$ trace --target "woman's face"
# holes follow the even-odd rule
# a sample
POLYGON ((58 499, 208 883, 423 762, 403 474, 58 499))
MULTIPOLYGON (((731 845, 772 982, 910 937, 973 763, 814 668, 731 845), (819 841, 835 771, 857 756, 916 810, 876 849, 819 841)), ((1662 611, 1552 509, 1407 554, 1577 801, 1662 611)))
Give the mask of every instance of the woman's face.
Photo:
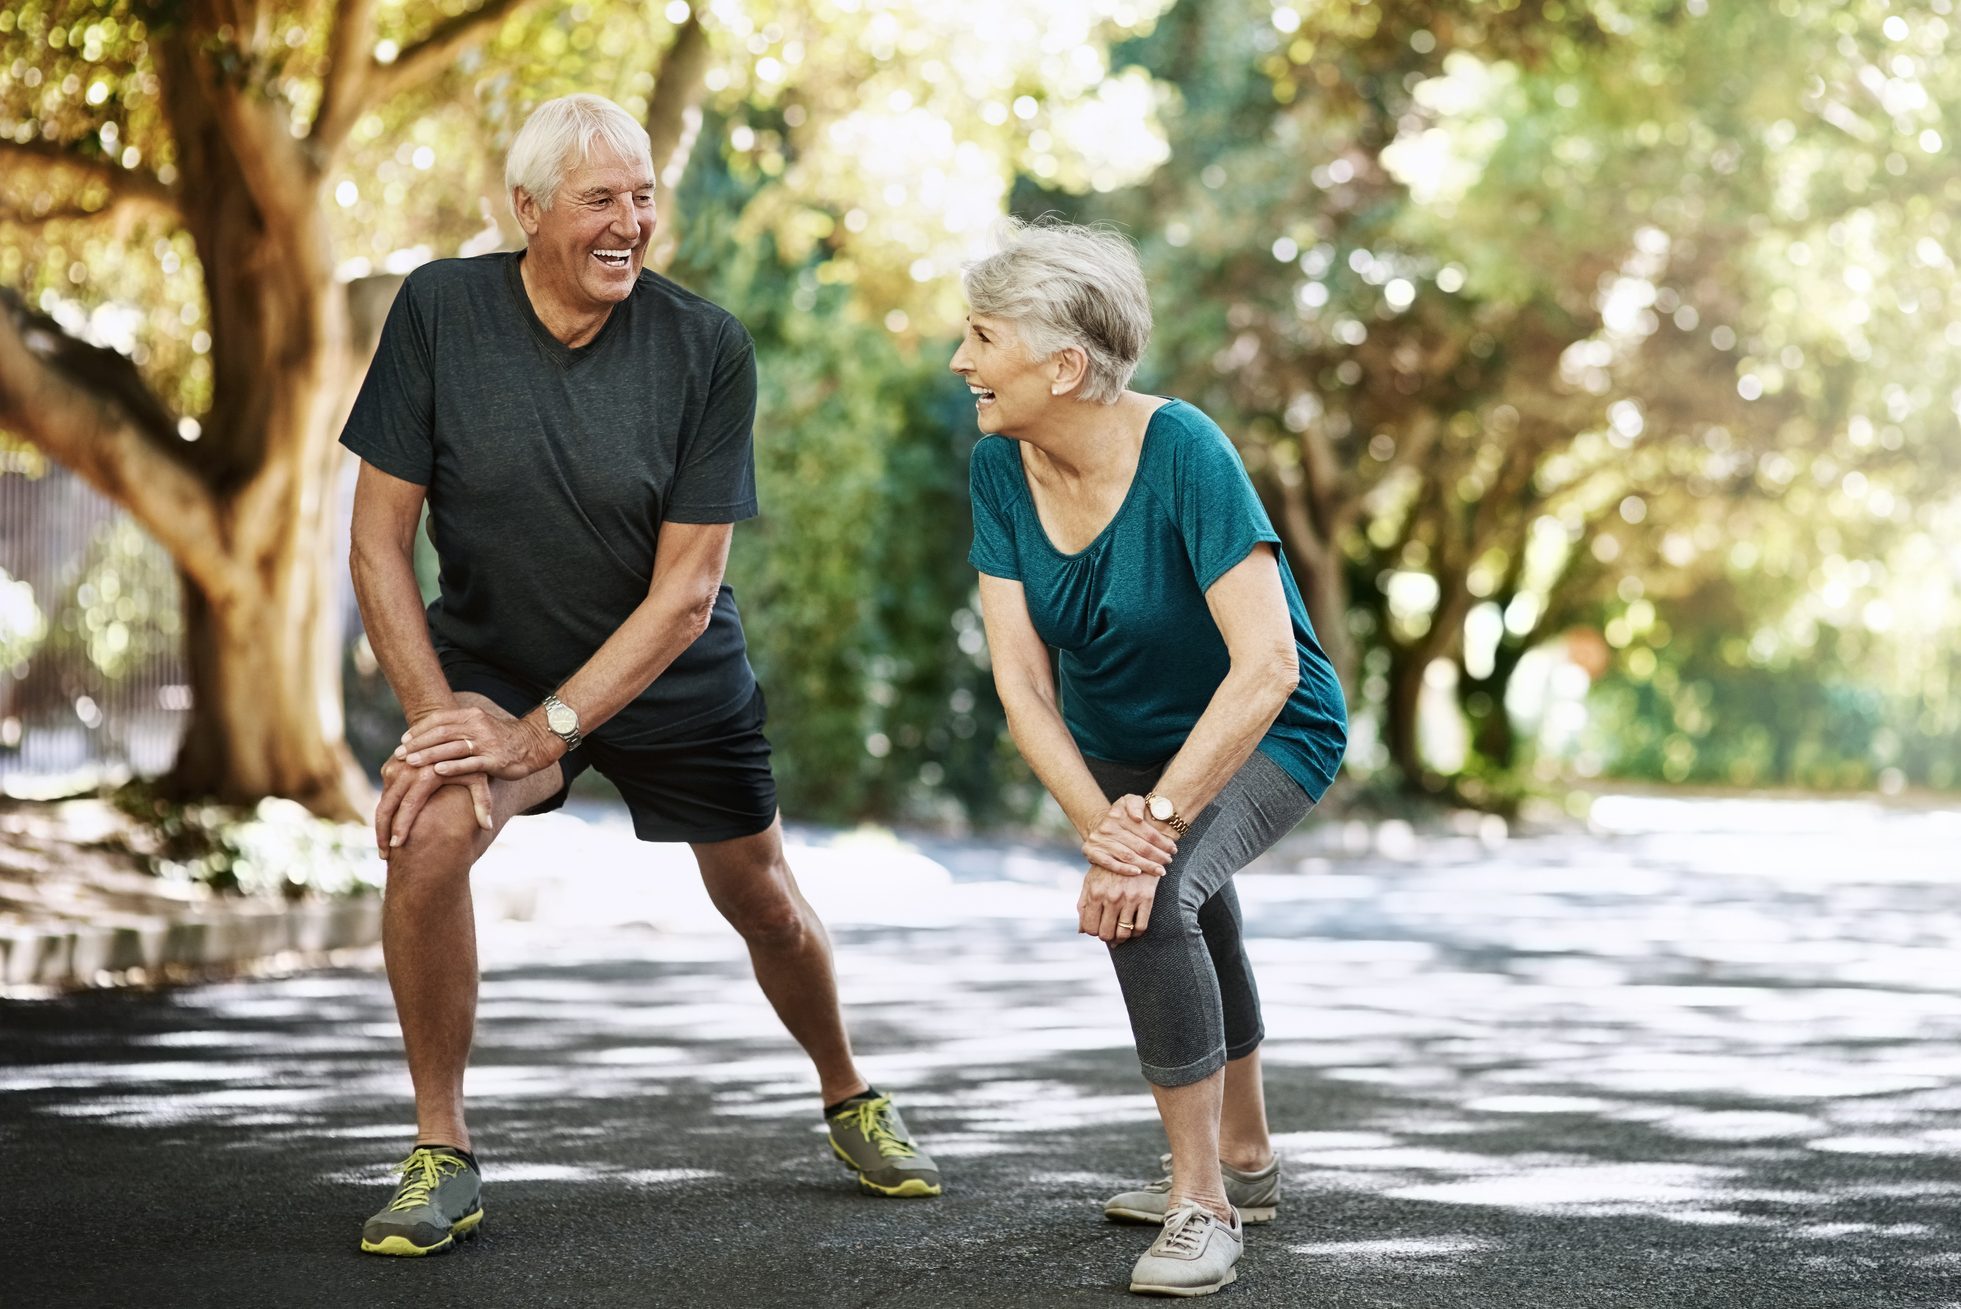
POLYGON ((978 427, 986 433, 1009 432, 1032 421, 1054 398, 1051 388, 1053 379, 1044 361, 1029 358, 1011 321, 986 315, 969 314, 963 340, 948 366, 967 383, 974 395, 978 427))

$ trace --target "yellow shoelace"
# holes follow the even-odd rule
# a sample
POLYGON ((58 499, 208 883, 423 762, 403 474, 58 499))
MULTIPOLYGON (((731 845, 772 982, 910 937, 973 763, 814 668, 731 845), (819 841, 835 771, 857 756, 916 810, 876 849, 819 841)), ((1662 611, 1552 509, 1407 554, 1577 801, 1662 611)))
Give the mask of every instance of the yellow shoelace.
POLYGON ((392 1212, 411 1210, 427 1204, 432 1190, 448 1177, 460 1171, 465 1165, 461 1159, 448 1155, 437 1155, 427 1149, 416 1149, 395 1170, 404 1180, 388 1209, 392 1212))
POLYGON ((852 1103, 836 1117, 848 1123, 875 1144, 881 1156, 891 1158, 911 1158, 917 1155, 916 1148, 895 1134, 891 1125, 891 1103, 888 1097, 881 1096, 876 1098, 852 1103))

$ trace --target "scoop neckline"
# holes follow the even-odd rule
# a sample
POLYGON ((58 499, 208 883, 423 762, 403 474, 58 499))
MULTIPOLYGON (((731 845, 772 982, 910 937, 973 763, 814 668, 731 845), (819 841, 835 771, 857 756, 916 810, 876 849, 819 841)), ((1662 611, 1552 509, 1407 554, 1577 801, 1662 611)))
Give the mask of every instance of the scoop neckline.
POLYGON ((1042 521, 1022 455, 1022 442, 1014 442, 1021 495, 1042 543, 1052 555, 1066 562, 1073 562, 1086 557, 1102 545, 1121 521, 1138 495, 1145 458, 1161 415, 1181 401, 1174 397, 1154 397, 1163 400, 1148 416, 1143 437, 1140 443, 1137 461, 1123 499, 1109 520, 1085 546, 1074 552, 1064 551, 1054 542, 1042 521))

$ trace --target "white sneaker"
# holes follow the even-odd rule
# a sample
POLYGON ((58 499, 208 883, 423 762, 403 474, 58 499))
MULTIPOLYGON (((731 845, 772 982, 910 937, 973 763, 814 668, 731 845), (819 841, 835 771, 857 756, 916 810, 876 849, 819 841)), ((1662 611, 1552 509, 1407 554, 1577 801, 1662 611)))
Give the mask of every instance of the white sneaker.
MULTIPOLYGON (((1277 1157, 1265 1168, 1256 1172, 1243 1172, 1221 1161, 1221 1169, 1226 1200, 1238 1211, 1244 1225, 1257 1225, 1273 1221, 1279 1201, 1279 1161, 1277 1157)), ((1104 1214, 1113 1221, 1162 1225, 1173 1185, 1172 1156, 1167 1153, 1160 1160, 1164 1173, 1160 1178, 1137 1189, 1116 1195, 1105 1202, 1104 1214)))
POLYGON ((1235 1209, 1230 1226, 1196 1204, 1182 1204, 1169 1211, 1159 1237, 1134 1266, 1129 1290, 1134 1293, 1176 1296, 1210 1295, 1236 1280, 1236 1264, 1243 1250, 1244 1236, 1239 1213, 1235 1209))

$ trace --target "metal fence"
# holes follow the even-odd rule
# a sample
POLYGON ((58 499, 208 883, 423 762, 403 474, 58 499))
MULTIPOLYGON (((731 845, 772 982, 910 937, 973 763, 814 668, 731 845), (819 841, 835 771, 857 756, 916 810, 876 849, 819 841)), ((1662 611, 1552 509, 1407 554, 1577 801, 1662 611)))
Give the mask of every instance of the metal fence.
POLYGON ((91 769, 124 767, 141 775, 167 770, 181 738, 190 701, 181 652, 181 584, 169 557, 129 516, 74 475, 27 446, 0 436, 0 777, 65 775, 91 769))

